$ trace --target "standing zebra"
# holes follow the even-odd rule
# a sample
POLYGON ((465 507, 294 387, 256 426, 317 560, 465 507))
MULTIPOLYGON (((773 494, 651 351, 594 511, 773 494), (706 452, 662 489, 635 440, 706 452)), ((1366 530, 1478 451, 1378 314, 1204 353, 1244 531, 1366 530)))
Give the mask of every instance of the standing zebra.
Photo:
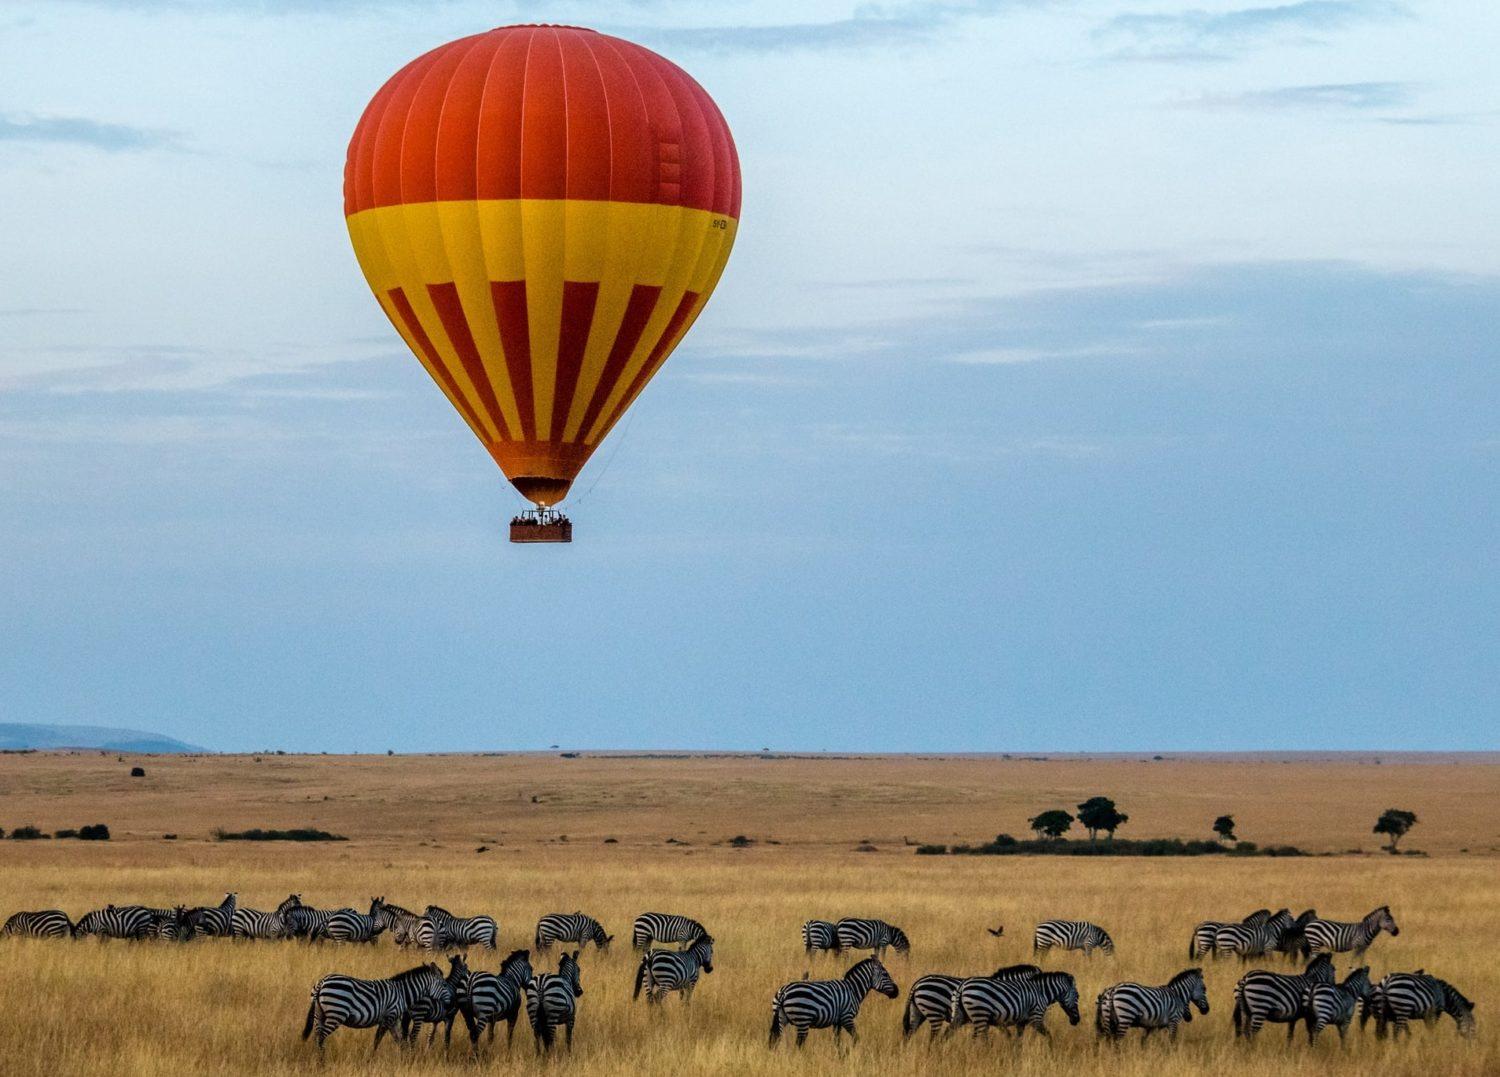
POLYGON ((830 951, 836 954, 840 951, 836 924, 823 920, 812 919, 804 922, 801 929, 801 935, 806 955, 810 958, 814 953, 830 951))
POLYGON ((341 910, 327 909, 320 909, 298 903, 284 915, 293 937, 311 941, 320 933, 332 917, 341 910))
POLYGON ((1294 922, 1289 910, 1283 907, 1267 920, 1257 924, 1232 924, 1222 925, 1215 934, 1214 949, 1216 957, 1235 953, 1243 963, 1255 957, 1261 957, 1276 947, 1294 922))
POLYGON ((372 898, 369 914, 361 914, 349 907, 332 912, 323 923, 313 928, 309 935, 309 941, 326 940, 336 942, 361 943, 374 943, 387 927, 388 919, 384 912, 383 898, 372 898))
MULTIPOLYGON (((928 1023, 932 1039, 936 1039, 941 1032, 948 1028, 953 1015, 953 997, 966 978, 940 974, 927 974, 915 981, 909 990, 902 1023, 903 1037, 909 1036, 924 1023, 928 1023)), ((1021 964, 1000 968, 990 975, 989 979, 1014 979, 1039 974, 1044 970, 1033 964, 1021 964)))
POLYGON ((232 892, 227 894, 218 907, 199 907, 189 910, 186 915, 193 934, 208 937, 231 937, 233 916, 237 907, 237 895, 232 892))
POLYGON ((579 911, 572 914, 553 913, 542 916, 537 924, 534 936, 534 947, 541 953, 546 953, 554 942, 572 942, 580 945, 580 952, 592 941, 600 952, 606 952, 614 936, 607 934, 598 920, 579 911))
POLYGON ((146 937, 155 919, 150 910, 138 905, 118 906, 111 904, 102 909, 91 911, 83 916, 74 927, 74 937, 96 936, 103 938, 114 938, 136 940, 146 937))
POLYGON ((417 913, 398 905, 387 902, 382 902, 386 925, 396 946, 404 948, 415 944, 417 928, 421 918, 417 913))
POLYGON ((555 1030, 560 1024, 566 1027, 566 1044, 571 1052, 577 1013, 577 1000, 583 993, 578 960, 580 950, 561 955, 557 974, 543 973, 532 976, 526 986, 528 1015, 533 1031, 537 1054, 550 1050, 555 1041, 555 1030))
POLYGON ((1382 931, 1387 931, 1394 937, 1401 933, 1387 905, 1373 910, 1357 923, 1340 922, 1313 917, 1305 925, 1304 932, 1308 951, 1313 954, 1351 952, 1360 959, 1382 931))
POLYGON ((873 950, 876 957, 884 959, 887 948, 894 948, 898 954, 909 956, 911 946, 908 938, 902 929, 879 919, 843 918, 836 925, 837 950, 873 950))
POLYGON ((1474 1004, 1448 982, 1420 971, 1413 973, 1393 973, 1386 976, 1375 986, 1362 1009, 1360 1021, 1363 1028, 1370 1015, 1376 1019, 1376 1038, 1385 1038, 1389 1026, 1394 1025, 1394 1036, 1398 1038, 1403 1033, 1410 1035, 1410 1021, 1420 1020, 1432 1028, 1444 1012, 1453 1017, 1462 1036, 1469 1037, 1475 1033, 1474 1004))
POLYGON ((1368 976, 1369 966, 1363 966, 1349 973, 1342 984, 1328 983, 1314 983, 1305 990, 1303 1005, 1303 1017, 1306 1021, 1309 1044, 1315 1042, 1318 1034, 1331 1025, 1337 1028, 1341 1044, 1344 1040, 1357 1005, 1369 997, 1373 988, 1368 976))
MULTIPOLYGON (((1221 927, 1229 926, 1232 922, 1214 921, 1202 921, 1195 927, 1190 941, 1188 959, 1195 960, 1204 956, 1217 956, 1215 941, 1216 934, 1221 927)), ((1244 925, 1257 926, 1266 922, 1272 916, 1269 909, 1260 909, 1243 918, 1239 923, 1244 925)))
POLYGON ((460 994, 465 990, 470 972, 461 955, 452 955, 450 959, 450 971, 440 984, 433 984, 430 990, 415 999, 410 1011, 402 1022, 402 1035, 407 1043, 415 1043, 423 1024, 431 1024, 428 1045, 433 1045, 439 1025, 445 1025, 445 1047, 451 1044, 452 1027, 459 1011, 460 994))
POLYGON ((328 1036, 339 1027, 376 1028, 374 1047, 378 1048, 382 1038, 389 1032, 399 1038, 402 1021, 412 1013, 420 1000, 430 998, 442 991, 438 984, 447 985, 438 966, 428 963, 405 971, 387 979, 368 980, 337 974, 326 975, 314 985, 302 1036, 305 1041, 315 1031, 318 1050, 322 1052, 328 1036))
POLYGON ((451 948, 467 949, 471 945, 478 945, 493 951, 497 949, 498 930, 496 922, 491 916, 458 917, 442 907, 429 904, 416 928, 415 942, 418 947, 433 951, 451 948))
POLYGON ((1038 924, 1035 928, 1033 942, 1033 954, 1042 954, 1053 948, 1068 950, 1082 950, 1086 957, 1091 957, 1094 950, 1098 949, 1111 957, 1114 953, 1114 943, 1105 930, 1089 922, 1053 919, 1038 924))
POLYGON ((700 936, 685 950, 680 951, 656 949, 648 949, 643 956, 636 975, 632 999, 638 999, 644 986, 649 1003, 660 1003, 668 992, 682 991, 684 1004, 688 1004, 701 972, 706 974, 713 973, 713 939, 709 936, 700 936))
POLYGON ((273 913, 237 905, 231 921, 232 937, 238 939, 283 939, 290 936, 291 931, 286 919, 287 913, 299 903, 296 895, 291 895, 279 905, 273 913))
POLYGON ((835 1040, 845 1031, 857 1042, 856 1019, 864 999, 872 990, 893 999, 900 991, 879 959, 872 956, 855 963, 840 980, 800 980, 783 985, 773 996, 769 1041, 772 1048, 776 1046, 786 1025, 796 1027, 796 1046, 802 1047, 811 1028, 833 1028, 835 1040))
POLYGON ((1288 1041, 1294 1035, 1296 1022, 1302 1017, 1304 997, 1308 988, 1317 983, 1333 983, 1335 978, 1331 958, 1325 953, 1313 959, 1301 974, 1284 974, 1261 970, 1252 970, 1243 976, 1234 989, 1233 1021, 1236 1035, 1252 1039, 1267 1022, 1288 1024, 1288 1041))
POLYGON ((467 982, 459 997, 460 1008, 469 1031, 472 1051, 477 1054, 479 1035, 487 1029, 492 1043, 494 1036, 494 1028, 501 1020, 507 1023, 507 1046, 511 1042, 527 983, 533 976, 528 950, 515 950, 503 960, 498 974, 475 970, 470 972, 467 982))
POLYGON ((996 978, 988 976, 963 980, 953 996, 950 1025, 973 1024, 976 1038, 984 1036, 992 1026, 1015 1027, 1019 1036, 1028 1026, 1043 1036, 1050 1036, 1044 1022, 1047 1009, 1054 1003, 1060 1005, 1073 1025, 1080 1023, 1079 998, 1074 977, 1066 972, 1043 972, 1035 974, 996 978))
POLYGON ((637 950, 644 950, 656 942, 686 944, 709 934, 700 922, 688 917, 680 915, 648 912, 636 917, 632 929, 632 947, 637 950))
POLYGON ((58 909, 17 912, 8 919, 0 931, 0 935, 18 937, 45 938, 57 938, 72 937, 74 932, 73 924, 67 915, 58 909))
POLYGON ((1306 928, 1317 916, 1316 909, 1306 909, 1294 919, 1271 949, 1293 963, 1307 960, 1311 955, 1306 935, 1306 928))
POLYGON ((183 906, 178 905, 173 909, 150 909, 152 920, 144 937, 167 941, 187 942, 194 936, 195 932, 190 920, 188 910, 183 906))
POLYGON ((1180 1022, 1192 1020, 1192 1009, 1195 1005, 1201 1014, 1208 1014, 1209 1008, 1202 968, 1192 968, 1178 973, 1165 985, 1152 987, 1132 982, 1118 983, 1104 990, 1098 997, 1096 1004, 1096 1031, 1101 1038, 1107 1036, 1116 1041, 1123 1040, 1129 1029, 1139 1028, 1143 1029, 1143 1037, 1148 1039, 1154 1030, 1166 1028, 1175 1040, 1180 1022))

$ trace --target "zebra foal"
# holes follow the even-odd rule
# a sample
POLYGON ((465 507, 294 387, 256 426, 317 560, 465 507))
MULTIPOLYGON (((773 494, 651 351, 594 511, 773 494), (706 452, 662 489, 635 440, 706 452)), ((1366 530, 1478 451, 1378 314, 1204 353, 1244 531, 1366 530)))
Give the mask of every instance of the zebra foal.
POLYGON ((1303 999, 1303 1017, 1306 1022, 1309 1044, 1314 1043, 1319 1033, 1331 1025, 1337 1028, 1341 1043, 1345 1040, 1348 1028, 1353 1018, 1357 1006, 1367 999, 1373 990, 1369 975, 1369 966, 1364 966, 1351 971, 1342 983, 1315 983, 1308 986, 1303 999))
POLYGON ((654 949, 646 950, 637 971, 632 999, 638 999, 644 987, 648 1003, 656 1004, 663 1001, 668 992, 682 991, 684 1004, 689 1004, 701 972, 710 975, 713 971, 713 939, 709 936, 701 936, 684 951, 654 949))
POLYGON ((1166 1029, 1175 1041, 1180 1023, 1192 1020, 1193 1006, 1205 1015, 1210 1011, 1201 967, 1178 972, 1165 986, 1153 987, 1133 982, 1119 983, 1105 989, 1096 999, 1096 1030, 1099 1037, 1108 1037, 1118 1043, 1131 1028, 1141 1028, 1146 1039, 1157 1029, 1166 1029))

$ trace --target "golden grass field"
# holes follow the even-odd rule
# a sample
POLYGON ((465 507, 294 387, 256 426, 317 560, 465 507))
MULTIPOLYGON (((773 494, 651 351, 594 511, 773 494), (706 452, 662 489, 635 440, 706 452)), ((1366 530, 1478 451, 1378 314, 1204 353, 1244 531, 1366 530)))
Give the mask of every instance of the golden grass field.
MULTIPOLYGON (((375 894, 414 908, 430 901, 500 920, 503 950, 527 944, 538 914, 584 908, 621 936, 610 954, 586 953, 576 1051, 538 1064, 524 1024, 508 1052, 501 1041, 483 1053, 486 1069, 604 1074, 1094 1074, 1466 1074, 1500 1074, 1500 945, 1500 768, 1492 756, 1438 760, 1072 759, 887 758, 807 759, 502 756, 382 757, 126 757, 49 753, 0 756, 0 826, 110 824, 113 842, 0 842, 0 912, 59 906, 75 916, 110 901, 214 903, 232 886, 243 903, 266 909, 294 890, 312 905, 364 904, 375 894), (1212 1013, 1185 1027, 1180 1041, 1098 1048, 1091 1025, 1093 996, 1119 978, 1161 982, 1185 965, 1186 938, 1194 922, 1282 904, 1352 919, 1380 902, 1392 905, 1403 934, 1379 939, 1369 956, 1373 974, 1424 967, 1451 980, 1477 1002, 1478 1036, 1463 1042, 1450 1021, 1397 1045, 1354 1032, 1344 1050, 1332 1033, 1311 1050, 1273 1026, 1253 1046, 1233 1041, 1228 1008, 1237 967, 1208 965, 1212 1013), (903 989, 923 971, 980 972, 1029 957, 1029 927, 1049 915, 1094 919, 1111 930, 1119 949, 1114 959, 1053 956, 1047 963, 1078 975, 1085 1022, 1075 1029, 1052 1010, 1053 1041, 900 1041, 901 1000, 870 997, 860 1017, 861 1042, 842 1055, 824 1031, 803 1052, 765 1047, 771 992, 809 967, 796 936, 804 918, 876 914, 904 926, 914 941, 913 957, 887 962, 903 989), (1118 859, 915 857, 902 840, 981 841, 1002 830, 1023 836, 1026 816, 1101 792, 1133 817, 1121 836, 1204 836, 1215 814, 1234 813, 1244 839, 1354 854, 1302 859, 1118 859), (716 972, 702 981, 691 1006, 631 1004, 630 920, 646 908, 695 914, 716 933, 716 972), (340 844, 218 843, 209 836, 215 828, 317 826, 350 836, 340 844), (1423 820, 1405 842, 1431 857, 1377 855, 1372 821, 1384 807, 1411 808, 1423 820), (742 850, 724 844, 737 833, 756 841, 742 850), (1002 940, 982 931, 1003 922, 1002 940)), ((0 1074, 289 1074, 317 1069, 315 1051, 299 1038, 311 983, 329 970, 384 976, 416 962, 386 941, 366 948, 204 940, 185 945, 0 940, 0 1074)), ((326 1072, 428 1074, 470 1070, 461 1019, 451 1051, 383 1047, 372 1063, 369 1031, 340 1031, 331 1039, 326 1072)), ((815 959, 814 974, 841 972, 846 960, 815 959)))

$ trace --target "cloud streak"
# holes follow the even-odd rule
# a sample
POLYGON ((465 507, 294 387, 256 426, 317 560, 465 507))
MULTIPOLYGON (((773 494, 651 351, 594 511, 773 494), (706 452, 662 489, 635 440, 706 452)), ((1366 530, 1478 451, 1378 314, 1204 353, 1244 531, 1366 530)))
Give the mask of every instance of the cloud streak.
POLYGON ((1403 16, 1405 10, 1391 0, 1301 0, 1287 4, 1251 7, 1219 12, 1197 9, 1168 13, 1126 13, 1110 19, 1094 33, 1099 40, 1124 42, 1109 59, 1170 62, 1226 60, 1262 45, 1291 38, 1321 44, 1323 34, 1359 24, 1403 16))
POLYGON ((111 153, 130 152, 178 148, 178 136, 171 132, 80 117, 37 117, 13 114, 0 114, 0 142, 80 146, 111 153))
POLYGON ((1188 107, 1237 109, 1264 111, 1309 110, 1330 111, 1363 111, 1403 107, 1411 102, 1414 92, 1410 83, 1373 81, 1369 82, 1298 85, 1230 94, 1207 95, 1185 103, 1188 107))
POLYGON ((963 20, 993 16, 1020 6, 1025 0, 930 0, 903 4, 860 4, 849 17, 822 22, 670 28, 642 31, 662 42, 681 49, 725 53, 778 53, 791 50, 808 51, 855 50, 923 42, 963 20))

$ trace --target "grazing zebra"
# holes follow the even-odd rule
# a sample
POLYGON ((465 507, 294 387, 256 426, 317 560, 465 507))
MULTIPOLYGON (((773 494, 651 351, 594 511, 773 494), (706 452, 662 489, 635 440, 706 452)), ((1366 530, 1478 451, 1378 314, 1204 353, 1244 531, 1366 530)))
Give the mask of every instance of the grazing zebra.
POLYGON ((1389 1026, 1394 1026, 1394 1036, 1398 1038, 1402 1032, 1410 1036, 1410 1022, 1420 1020, 1432 1028, 1444 1012, 1454 1018, 1461 1036, 1470 1037, 1475 1033, 1474 1004, 1449 983, 1419 970, 1414 973, 1393 973, 1386 976, 1375 986, 1362 1009, 1360 1021, 1363 1028, 1370 1015, 1376 1019, 1376 1038, 1385 1038, 1389 1026))
POLYGON ((660 1003, 668 992, 682 991, 684 1004, 688 1004, 701 973, 713 973, 713 939, 709 936, 701 936, 683 951, 649 949, 644 953, 636 975, 632 999, 638 999, 644 986, 648 1003, 660 1003))
MULTIPOLYGON (((1221 927, 1228 926, 1232 922, 1210 921, 1202 921, 1194 928, 1189 947, 1188 959, 1192 960, 1211 955, 1217 957, 1215 946, 1215 939, 1217 932, 1221 927)), ((1265 923, 1272 916, 1269 909, 1260 909, 1248 915, 1239 922, 1244 925, 1255 926, 1265 923)))
POLYGON ((528 950, 515 950, 503 960, 498 974, 475 970, 470 972, 467 982, 459 997, 460 1008, 470 1035, 472 1050, 477 1054, 479 1036, 487 1028, 492 1042, 495 1025, 502 1021, 507 1023, 507 1046, 511 1042, 527 983, 533 976, 528 950))
POLYGON ((188 910, 183 906, 178 906, 173 909, 152 909, 148 910, 152 915, 152 920, 144 937, 167 941, 187 942, 194 936, 195 930, 189 918, 188 910))
POLYGON ((790 1025, 796 1028, 796 1046, 802 1047, 811 1028, 833 1028, 835 1040, 845 1031, 857 1042, 856 1019, 864 999, 872 990, 893 999, 898 996, 899 990, 880 960, 873 956, 859 961, 849 968, 840 980, 798 980, 782 986, 773 997, 769 1041, 773 1049, 779 1041, 784 1027, 790 1025))
POLYGON ((232 937, 238 939, 283 939, 290 936, 291 930, 286 918, 288 913, 301 902, 296 895, 289 895, 273 913, 237 905, 231 921, 232 937))
POLYGON ((291 907, 283 915, 293 937, 311 941, 326 925, 335 914, 344 910, 320 909, 301 904, 300 900, 297 905, 291 907))
POLYGON ((1344 1040, 1357 1006, 1369 997, 1373 989, 1369 976, 1369 966, 1363 966, 1349 973, 1342 984, 1330 983, 1314 983, 1306 989, 1303 1002, 1303 1016, 1306 1022, 1309 1044, 1315 1042, 1318 1034, 1331 1025, 1337 1028, 1341 1044, 1344 1040))
POLYGON ((908 938, 902 929, 879 919, 843 918, 836 925, 837 950, 841 951, 848 950, 873 950, 876 957, 884 959, 887 947, 895 949, 897 953, 909 956, 911 946, 908 938))
POLYGON ((384 913, 383 898, 372 898, 369 914, 361 914, 350 908, 333 911, 322 924, 312 929, 308 941, 326 940, 336 942, 361 943, 374 943, 386 929, 388 921, 384 913))
POLYGON ((1054 1003, 1060 1005, 1073 1025, 1080 1023, 1079 998, 1074 977, 1066 972, 1041 972, 1037 974, 1009 976, 1000 978, 982 977, 963 980, 953 997, 949 1025, 973 1024, 976 1038, 984 1036, 992 1026, 1013 1027, 1022 1035, 1028 1026, 1043 1036, 1050 1036, 1044 1022, 1047 1009, 1054 1003))
POLYGON ((321 1054, 328 1036, 339 1027, 376 1028, 374 1047, 378 1048, 381 1040, 388 1032, 399 1037, 402 1021, 412 1013, 420 1001, 439 995, 447 984, 438 966, 428 963, 405 971, 387 979, 368 980, 337 974, 326 975, 312 987, 310 1004, 302 1034, 304 1041, 315 1031, 317 1046, 321 1054))
POLYGON ((406 908, 387 902, 382 902, 385 922, 395 944, 399 947, 407 947, 415 944, 417 927, 421 919, 420 915, 406 908))
POLYGON ((656 942, 686 944, 709 934, 702 924, 691 918, 680 915, 648 912, 637 917, 632 926, 632 945, 635 950, 644 950, 656 942))
POLYGON ((579 950, 561 955, 557 974, 542 973, 533 976, 526 985, 528 1015, 533 1031, 537 1054, 551 1049, 555 1041, 555 1031, 560 1024, 566 1027, 566 1044, 571 1052, 577 1012, 577 1000, 583 993, 578 962, 579 950))
POLYGON ((804 922, 801 929, 801 935, 806 954, 810 957, 816 952, 830 951, 836 954, 840 952, 836 923, 814 919, 804 922))
MULTIPOLYGON (((966 978, 939 974, 927 974, 915 981, 909 990, 902 1023, 903 1037, 909 1036, 925 1022, 929 1024, 933 1040, 948 1027, 953 1014, 953 996, 966 978)), ((994 979, 1018 978, 1042 973, 1041 967, 1033 964, 1020 964, 997 969, 989 978, 994 979)))
POLYGON ((1288 1041, 1295 1032, 1295 1024, 1303 1014, 1303 1000, 1308 988, 1317 983, 1334 983, 1334 972, 1331 958, 1326 954, 1315 957, 1301 974, 1284 974, 1254 969, 1241 977, 1234 990, 1233 1022, 1236 1036, 1252 1039, 1267 1022, 1288 1024, 1288 1041))
POLYGON ((83 916, 74 927, 74 937, 97 936, 103 938, 113 938, 137 940, 147 937, 155 918, 149 910, 139 905, 117 906, 110 904, 103 909, 91 911, 83 916))
POLYGON ((1351 952, 1360 959, 1382 931, 1387 931, 1394 937, 1401 933, 1387 905, 1373 910, 1357 923, 1340 922, 1313 917, 1305 924, 1304 932, 1308 951, 1313 954, 1351 952))
POLYGON ((1258 924, 1223 924, 1215 934, 1214 949, 1216 957, 1235 953, 1243 963, 1255 957, 1261 957, 1277 946, 1294 922, 1289 910, 1283 907, 1268 919, 1258 924))
POLYGON ((497 949, 498 927, 491 916, 457 917, 443 907, 428 905, 416 927, 415 942, 418 947, 433 951, 454 948, 466 949, 471 945, 479 945, 493 951, 497 949))
POLYGON ((402 1037, 409 1043, 415 1043, 423 1024, 431 1024, 428 1042, 429 1046, 433 1044, 439 1025, 446 1025, 445 1046, 451 1044, 452 1027, 459 1011, 459 999, 466 986, 470 972, 461 955, 452 955, 450 959, 450 971, 440 984, 432 984, 429 990, 415 999, 409 1012, 402 1020, 402 1037))
POLYGON ((1082 950, 1087 958, 1096 949, 1102 950, 1106 955, 1114 955, 1114 943, 1105 930, 1089 922, 1054 919, 1039 923, 1035 928, 1033 942, 1033 954, 1042 954, 1053 948, 1068 950, 1082 950))
POLYGON ((600 952, 607 951, 613 936, 606 933, 600 922, 578 910, 571 914, 552 913, 542 916, 538 921, 534 937, 534 946, 541 953, 546 953, 554 942, 576 942, 582 950, 592 941, 600 952))
POLYGON ((72 922, 66 914, 59 910, 52 910, 25 911, 19 912, 11 916, 0 930, 0 935, 17 937, 48 938, 72 937, 74 930, 72 922))
POLYGON ((1307 909, 1297 916, 1281 935, 1271 950, 1280 954, 1292 962, 1305 961, 1311 956, 1305 932, 1307 927, 1317 916, 1315 909, 1307 909))
POLYGON ((1192 1020, 1192 1009, 1195 1005, 1202 1015, 1210 1011, 1201 967, 1178 972, 1166 985, 1152 987, 1132 982, 1118 983, 1104 990, 1098 997, 1096 1004, 1096 1031, 1101 1038, 1107 1036, 1116 1041, 1122 1040, 1131 1028, 1141 1028, 1146 1039, 1157 1029, 1167 1029, 1174 1040, 1177 1036, 1179 1023, 1192 1020))
POLYGON ((237 895, 232 892, 227 895, 218 907, 198 907, 187 911, 187 920, 194 934, 209 937, 231 937, 233 916, 237 907, 237 895))

